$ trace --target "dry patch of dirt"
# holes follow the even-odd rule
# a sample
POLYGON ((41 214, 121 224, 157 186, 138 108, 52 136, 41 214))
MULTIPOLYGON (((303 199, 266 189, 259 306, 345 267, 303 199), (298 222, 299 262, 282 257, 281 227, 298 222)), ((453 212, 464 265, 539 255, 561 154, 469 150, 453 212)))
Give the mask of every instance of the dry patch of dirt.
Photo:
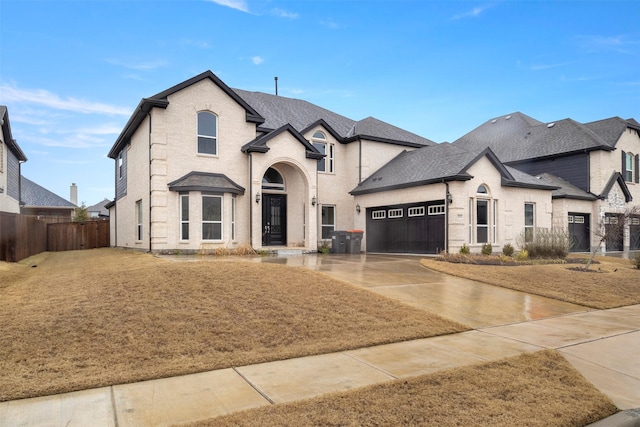
POLYGON ((0 401, 51 394, 283 359, 458 332, 469 328, 305 269, 262 263, 232 262, 173 262, 136 252, 114 249, 97 250, 45 253, 16 264, 0 263, 0 326, 0 401))
POLYGON ((512 266, 451 263, 430 258, 421 260, 422 266, 447 274, 507 288, 599 309, 612 308, 640 303, 640 270, 636 269, 629 260, 611 257, 596 257, 598 264, 590 266, 591 273, 575 269, 577 264, 549 264, 512 266))
POLYGON ((309 400, 254 409, 187 425, 192 427, 201 426, 339 426, 386 425, 437 426, 529 426, 534 427, 567 426, 584 426, 617 412, 615 405, 588 382, 557 352, 549 350, 506 359, 368 387, 348 392, 332 394, 309 400))

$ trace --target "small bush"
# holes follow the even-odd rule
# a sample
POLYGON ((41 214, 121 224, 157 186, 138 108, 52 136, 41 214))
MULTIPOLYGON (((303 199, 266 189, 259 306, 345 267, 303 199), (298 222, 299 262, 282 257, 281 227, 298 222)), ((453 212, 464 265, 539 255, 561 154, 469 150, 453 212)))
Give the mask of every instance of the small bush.
POLYGON ((639 269, 640 271, 640 254, 638 255, 637 255, 631 260, 636 269, 639 269))
POLYGON ((514 249, 513 246, 509 243, 508 243, 503 246, 502 253, 503 255, 508 257, 512 257, 514 253, 514 249))
POLYGON ((558 258, 563 259, 567 256, 572 245, 572 238, 568 231, 559 229, 536 228, 533 234, 533 239, 528 242, 526 237, 531 235, 523 233, 518 237, 519 245, 522 249, 527 251, 530 258, 558 258))
POLYGON ((529 254, 527 250, 525 249, 524 249, 519 252, 516 255, 515 259, 518 261, 527 261, 529 258, 529 254))
POLYGON ((465 244, 463 244, 459 251, 460 254, 466 254, 466 255, 470 254, 470 248, 465 244))
POLYGON ((487 243, 482 245, 481 253, 484 255, 488 256, 492 254, 492 249, 493 251, 492 245, 489 243, 487 243))

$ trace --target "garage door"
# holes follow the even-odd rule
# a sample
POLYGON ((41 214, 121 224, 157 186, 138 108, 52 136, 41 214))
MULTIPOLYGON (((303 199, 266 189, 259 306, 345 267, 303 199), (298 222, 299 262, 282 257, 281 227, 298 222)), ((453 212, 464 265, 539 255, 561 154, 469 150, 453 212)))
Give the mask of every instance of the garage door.
POLYGON ((366 236, 367 252, 396 253, 415 253, 436 254, 444 249, 445 225, 445 206, 443 200, 426 202, 367 208, 366 236))
POLYGON ((640 216, 634 216, 636 215, 630 217, 630 250, 640 250, 640 216))
POLYGON ((586 252, 590 251, 590 246, 589 225, 590 215, 583 213, 570 213, 568 215, 568 225, 569 233, 572 239, 572 243, 571 252, 586 252))

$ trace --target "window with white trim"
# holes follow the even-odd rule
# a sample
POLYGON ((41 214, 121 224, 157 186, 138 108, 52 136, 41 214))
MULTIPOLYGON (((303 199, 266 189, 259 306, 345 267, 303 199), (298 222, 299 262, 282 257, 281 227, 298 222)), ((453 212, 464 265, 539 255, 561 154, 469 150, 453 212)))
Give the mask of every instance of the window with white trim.
POLYGON ((403 216, 403 209, 399 208, 400 209, 389 209, 388 212, 388 218, 402 218, 403 216))
POLYGON ((135 215, 137 220, 136 223, 137 223, 136 228, 136 238, 137 242, 142 240, 143 222, 142 201, 143 200, 139 200, 135 202, 135 215))
POLYGON ((206 195, 202 195, 202 240, 215 240, 219 241, 223 239, 222 224, 222 196, 206 195))
POLYGON ((335 148, 334 144, 332 144, 326 141, 326 137, 324 133, 320 131, 316 131, 312 136, 312 144, 320 153, 325 154, 324 158, 318 161, 317 167, 318 172, 330 173, 334 173, 334 164, 335 148))
POLYGON ((217 137, 218 139, 217 128, 217 116, 210 112, 202 111, 197 113, 197 154, 215 155, 214 156, 218 154, 217 137))
POLYGON ((234 241, 236 240, 236 198, 232 196, 231 203, 231 240, 234 241))
POLYGON ((476 243, 489 243, 489 201, 485 199, 476 199, 476 243))
POLYGON ((625 152, 625 169, 623 172, 624 180, 628 182, 632 182, 633 180, 634 166, 634 154, 632 153, 627 152, 626 154, 625 152))
POLYGON ((431 215, 441 215, 445 214, 445 205, 432 205, 428 207, 428 214, 431 215))
POLYGON ((535 222, 535 205, 532 203, 524 203, 524 232, 525 242, 532 242, 534 238, 535 222))
POLYGON ((424 216, 425 214, 425 208, 424 206, 420 206, 418 207, 409 207, 408 210, 408 216, 411 217, 424 216))
POLYGON ((384 210, 378 210, 376 211, 372 211, 372 219, 385 219, 386 217, 386 211, 384 210))
POLYGON ((335 231, 336 225, 336 207, 332 205, 322 205, 321 210, 321 233, 322 239, 327 239, 331 238, 331 232, 335 231))
POLYGON ((118 171, 118 177, 119 179, 123 177, 124 159, 124 149, 120 151, 120 153, 118 155, 117 165, 118 171))
POLYGON ((189 194, 181 194, 180 197, 180 240, 184 241, 189 240, 189 194))

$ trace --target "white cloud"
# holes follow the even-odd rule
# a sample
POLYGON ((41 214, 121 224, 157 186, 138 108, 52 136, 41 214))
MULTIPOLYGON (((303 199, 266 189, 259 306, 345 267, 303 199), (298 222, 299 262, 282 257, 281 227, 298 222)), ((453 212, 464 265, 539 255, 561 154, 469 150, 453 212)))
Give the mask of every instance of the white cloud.
POLYGON ((70 111, 85 114, 100 114, 128 116, 132 112, 127 108, 97 102, 87 101, 70 97, 62 98, 55 94, 43 89, 21 89, 15 86, 4 84, 0 86, 0 91, 3 95, 3 103, 13 102, 18 103, 33 104, 59 110, 70 111))
POLYGON ((138 71, 149 71, 164 67, 168 65, 168 62, 165 60, 160 60, 148 62, 136 63, 128 63, 124 61, 116 59, 110 58, 106 58, 105 61, 110 64, 138 71))
POLYGON ((542 63, 529 65, 525 65, 523 64, 519 61, 517 61, 517 66, 522 69, 532 71, 539 71, 556 68, 563 67, 569 64, 566 63, 554 63, 546 64, 542 63))
POLYGON ((329 19, 320 21, 320 24, 328 28, 333 29, 337 29, 341 28, 341 26, 330 18, 329 19))
POLYGON ((637 46, 640 45, 640 40, 631 40, 622 34, 617 36, 578 36, 575 38, 580 46, 584 49, 590 52, 603 51, 614 51, 620 53, 628 54, 637 53, 637 46))
POLYGON ((480 16, 483 13, 494 6, 495 5, 491 4, 489 5, 477 6, 470 10, 461 14, 455 15, 450 19, 457 20, 467 18, 472 18, 480 16))
POLYGON ((259 65, 263 63, 264 61, 264 59, 260 56, 254 56, 253 58, 252 56, 252 61, 255 65, 259 65))
POLYGON ((247 13, 249 13, 249 9, 247 4, 245 1, 241 0, 208 0, 219 5, 227 7, 241 11, 247 13))
POLYGON ((296 19, 300 16, 296 13, 287 11, 282 9, 276 8, 271 10, 273 15, 285 18, 292 19, 296 19))

